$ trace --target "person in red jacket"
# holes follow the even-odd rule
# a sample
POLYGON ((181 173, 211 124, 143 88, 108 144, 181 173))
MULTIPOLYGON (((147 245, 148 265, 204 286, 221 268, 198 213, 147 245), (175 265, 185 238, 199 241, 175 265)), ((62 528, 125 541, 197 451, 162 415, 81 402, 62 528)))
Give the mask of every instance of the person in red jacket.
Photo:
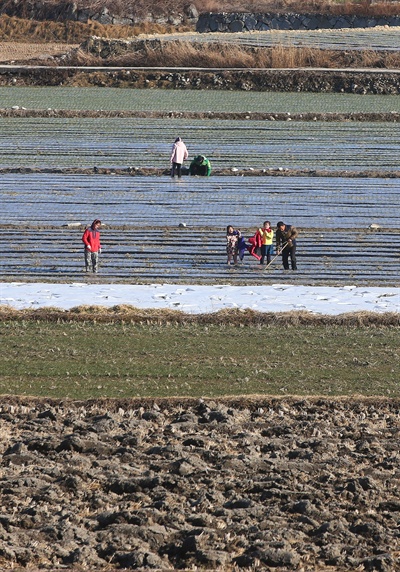
POLYGON ((101 225, 101 221, 99 219, 95 219, 89 228, 86 229, 82 237, 82 240, 85 246, 84 254, 85 262, 85 266, 86 272, 89 272, 91 267, 94 273, 98 273, 98 267, 99 255, 101 251, 100 234, 99 229, 101 225))

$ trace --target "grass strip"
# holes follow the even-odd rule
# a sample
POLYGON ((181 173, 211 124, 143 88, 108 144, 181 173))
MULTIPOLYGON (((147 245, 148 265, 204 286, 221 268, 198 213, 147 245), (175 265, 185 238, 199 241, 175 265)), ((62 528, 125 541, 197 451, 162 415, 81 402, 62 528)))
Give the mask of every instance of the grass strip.
POLYGON ((0 394, 79 399, 101 398, 180 397, 212 397, 248 395, 367 396, 399 397, 398 375, 400 356, 400 328, 395 325, 369 325, 328 323, 293 323, 289 321, 256 323, 208 323, 200 321, 152 323, 81 321, 20 320, 11 319, 0 322, 0 336, 2 351, 0 359, 0 394))

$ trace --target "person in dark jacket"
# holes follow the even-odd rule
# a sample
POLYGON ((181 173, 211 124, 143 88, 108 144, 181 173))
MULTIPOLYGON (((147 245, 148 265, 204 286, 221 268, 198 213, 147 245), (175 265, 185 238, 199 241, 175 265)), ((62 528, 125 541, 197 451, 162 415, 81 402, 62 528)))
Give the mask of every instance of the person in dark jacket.
POLYGON ((297 229, 293 225, 288 225, 281 221, 277 222, 277 228, 275 237, 276 241, 276 248, 277 254, 282 254, 282 263, 285 270, 289 270, 289 258, 290 258, 292 270, 297 270, 296 249, 296 239, 298 235, 297 229))
POLYGON ((95 219, 89 228, 86 229, 82 237, 82 241, 85 246, 84 254, 85 262, 85 268, 86 272, 89 272, 91 268, 94 273, 98 273, 98 267, 99 255, 101 252, 100 234, 99 229, 101 225, 101 221, 99 219, 95 219))

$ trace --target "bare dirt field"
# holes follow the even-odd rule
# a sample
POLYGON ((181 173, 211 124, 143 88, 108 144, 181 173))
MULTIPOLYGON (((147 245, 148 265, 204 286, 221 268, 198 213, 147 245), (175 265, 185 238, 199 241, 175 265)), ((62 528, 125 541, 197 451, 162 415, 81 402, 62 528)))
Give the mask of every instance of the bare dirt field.
POLYGON ((78 46, 75 44, 51 43, 31 43, 9 42, 0 42, 0 63, 25 62, 34 59, 34 60, 41 59, 45 60, 51 57, 59 56, 78 46))
POLYGON ((212 401, 194 400, 60 402, 10 398, 3 399, 0 410, 2 513, 0 517, 1 570, 22 568, 106 571, 118 569, 157 570, 237 570, 340 572, 346 570, 395 572, 399 556, 398 529, 400 505, 395 488, 399 478, 398 425, 398 401, 381 399, 329 400, 325 399, 263 398, 212 401))

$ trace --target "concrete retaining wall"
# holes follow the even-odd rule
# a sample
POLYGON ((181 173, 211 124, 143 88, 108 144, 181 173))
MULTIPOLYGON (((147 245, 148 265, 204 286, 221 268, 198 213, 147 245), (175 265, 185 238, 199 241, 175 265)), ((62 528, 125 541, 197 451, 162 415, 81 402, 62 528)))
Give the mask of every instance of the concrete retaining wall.
POLYGON ((212 32, 235 32, 281 30, 304 30, 327 29, 354 28, 366 28, 378 26, 400 26, 400 16, 367 17, 351 15, 342 15, 338 16, 318 14, 298 14, 294 13, 280 14, 266 13, 268 14, 238 13, 202 13, 199 17, 196 28, 199 33, 212 32))

